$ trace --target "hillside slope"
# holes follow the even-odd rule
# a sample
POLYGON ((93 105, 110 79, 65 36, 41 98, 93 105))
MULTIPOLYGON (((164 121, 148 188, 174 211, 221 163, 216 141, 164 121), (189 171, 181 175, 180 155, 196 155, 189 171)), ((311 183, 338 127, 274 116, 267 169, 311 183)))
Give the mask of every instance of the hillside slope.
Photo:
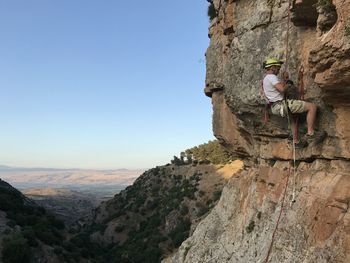
POLYGON ((10 263, 14 263, 19 262, 23 263, 38 262, 66 262, 62 252, 65 250, 62 247, 64 240, 64 225, 62 221, 58 220, 53 216, 49 214, 41 207, 37 205, 31 200, 27 198, 17 190, 7 183, 0 179, 0 240, 1 262, 10 263), (59 250, 61 253, 55 253, 59 250))
POLYGON ((98 262, 160 262, 160 259, 171 253, 191 234, 198 223, 216 204, 227 181, 231 177, 242 167, 242 162, 236 161, 226 165, 196 164, 167 165, 154 168, 147 171, 135 181, 133 185, 128 187, 112 199, 102 204, 99 208, 95 210, 94 214, 75 238, 76 243, 88 243, 91 248, 89 256, 98 262), (95 247, 95 252, 91 251, 95 247))

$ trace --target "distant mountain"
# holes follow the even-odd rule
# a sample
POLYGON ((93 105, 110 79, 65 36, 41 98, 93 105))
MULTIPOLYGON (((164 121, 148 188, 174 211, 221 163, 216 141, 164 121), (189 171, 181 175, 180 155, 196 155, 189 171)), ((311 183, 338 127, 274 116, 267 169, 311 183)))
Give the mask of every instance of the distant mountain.
POLYGON ((13 167, 4 165, 0 165, 0 172, 3 171, 59 171, 76 170, 80 170, 75 168, 71 169, 64 169, 54 168, 36 167, 29 168, 25 167, 13 167))
POLYGON ((4 165, 0 165, 0 170, 7 170, 12 169, 12 167, 6 166, 4 165))
POLYGON ((31 168, 11 167, 2 165, 0 168, 0 178, 7 181, 16 187, 21 189, 32 188, 45 188, 49 187, 54 188, 65 188, 80 187, 91 188, 105 186, 126 186, 132 184, 136 178, 142 174, 145 170, 130 170, 126 169, 108 170, 95 170, 73 169, 38 168, 31 168))
POLYGON ((141 170, 143 171, 147 169, 128 169, 124 168, 112 169, 91 169, 71 168, 57 168, 37 167, 15 167, 4 165, 0 165, 0 171, 9 171, 7 170, 16 171, 76 171, 83 170, 94 171, 109 172, 113 172, 117 171, 121 172, 125 172, 137 170, 141 170))

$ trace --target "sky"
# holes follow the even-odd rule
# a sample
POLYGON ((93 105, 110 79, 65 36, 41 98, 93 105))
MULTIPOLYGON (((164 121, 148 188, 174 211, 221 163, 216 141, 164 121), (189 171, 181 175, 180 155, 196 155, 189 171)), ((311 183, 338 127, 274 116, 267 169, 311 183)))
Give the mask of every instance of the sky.
POLYGON ((209 43, 208 34, 207 0, 154 0, 150 1, 86 0, 12 0, 0 2, 0 128, 0 166, 105 169, 125 168, 129 169, 148 168, 166 164, 183 150, 206 142, 213 139, 211 123, 212 113, 211 100, 202 93, 205 85, 205 52, 209 43))

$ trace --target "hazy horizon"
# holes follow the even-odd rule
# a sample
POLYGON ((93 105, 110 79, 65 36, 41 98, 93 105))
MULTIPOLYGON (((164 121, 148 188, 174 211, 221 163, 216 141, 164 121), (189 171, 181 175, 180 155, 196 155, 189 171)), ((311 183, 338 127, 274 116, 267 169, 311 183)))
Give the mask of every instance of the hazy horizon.
POLYGON ((66 188, 73 189, 75 188, 88 189, 108 187, 116 187, 121 189, 133 183, 139 176, 146 171, 142 169, 133 170, 125 169, 95 170, 87 169, 61 169, 39 168, 16 168, 0 166, 0 178, 15 187, 23 189, 34 188, 66 188))
POLYGON ((65 168, 53 167, 47 167, 41 166, 35 167, 37 166, 29 167, 11 166, 4 164, 0 164, 0 172, 5 171, 12 170, 16 170, 20 169, 23 170, 51 170, 64 171, 69 170, 67 171, 74 170, 87 170, 106 171, 119 171, 126 170, 130 171, 135 170, 147 170, 152 168, 153 167, 139 168, 127 168, 123 167, 119 168, 89 168, 69 167, 65 168))

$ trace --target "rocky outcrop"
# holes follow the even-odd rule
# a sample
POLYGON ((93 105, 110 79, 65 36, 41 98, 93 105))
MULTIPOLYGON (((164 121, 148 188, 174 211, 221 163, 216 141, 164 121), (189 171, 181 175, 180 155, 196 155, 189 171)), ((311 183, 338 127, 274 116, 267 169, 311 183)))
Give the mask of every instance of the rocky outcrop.
MULTIPOLYGON (((348 14, 350 10, 350 2, 342 0, 212 0, 218 16, 211 21, 209 28, 210 44, 206 53, 207 67, 205 94, 213 100, 213 133, 231 153, 244 160, 246 167, 240 174, 230 179, 223 191, 220 201, 212 211, 197 227, 192 236, 181 245, 178 252, 163 262, 350 262, 350 127, 346 122, 350 116, 350 20, 348 14), (296 83, 300 70, 304 68, 305 100, 318 104, 318 114, 317 129, 326 131, 328 135, 324 141, 296 151, 294 163, 292 145, 288 139, 289 133, 287 120, 273 115, 268 123, 263 122, 265 102, 260 92, 263 73, 262 62, 268 57, 276 57, 289 60, 285 69, 296 83), (291 24, 287 30, 289 16, 291 24), (286 45, 287 33, 289 41, 286 45)), ((299 136, 306 132, 305 117, 300 116, 299 136)))
MULTIPOLYGON (((232 1, 217 0, 213 1, 219 15, 211 22, 209 30, 210 42, 206 55, 207 59, 207 72, 205 93, 212 98, 214 114, 213 123, 214 134, 236 155, 253 160, 262 159, 290 159, 286 152, 274 149, 288 149, 288 129, 286 120, 275 116, 266 125, 263 121, 263 113, 265 102, 260 91, 260 82, 263 75, 262 62, 268 57, 279 57, 285 59, 288 16, 288 1, 276 0, 246 0, 232 1)), ((350 22, 346 15, 350 9, 349 1, 310 0, 291 1, 291 22, 289 31, 288 70, 292 79, 297 80, 300 67, 304 66, 305 99, 316 103, 319 107, 318 129, 327 131, 328 137, 322 146, 298 152, 298 159, 304 160, 318 158, 334 159, 350 157, 349 146, 350 133, 342 123, 349 113, 350 51, 350 22)), ((305 133, 305 119, 300 131, 305 133)))

